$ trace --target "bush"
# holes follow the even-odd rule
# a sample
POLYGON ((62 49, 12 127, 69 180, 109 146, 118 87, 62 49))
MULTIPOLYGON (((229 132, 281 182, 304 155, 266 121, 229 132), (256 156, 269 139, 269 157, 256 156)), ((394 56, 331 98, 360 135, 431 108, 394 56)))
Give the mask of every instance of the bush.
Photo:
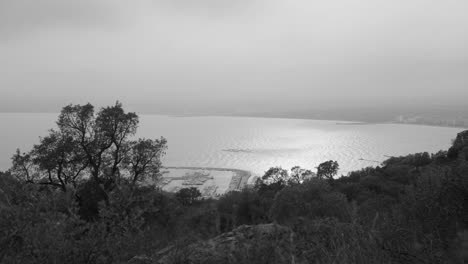
POLYGON ((270 218, 281 223, 286 223, 298 217, 305 217, 310 219, 314 219, 326 217, 334 217, 343 221, 350 221, 350 208, 346 198, 343 194, 331 190, 331 188, 325 180, 313 179, 302 184, 284 188, 282 191, 277 194, 270 210, 270 218))

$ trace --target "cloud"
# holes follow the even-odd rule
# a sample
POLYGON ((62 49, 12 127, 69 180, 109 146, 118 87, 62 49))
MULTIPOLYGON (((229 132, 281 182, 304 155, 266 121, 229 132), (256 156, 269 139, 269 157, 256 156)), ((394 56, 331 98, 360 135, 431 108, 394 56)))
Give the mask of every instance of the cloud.
POLYGON ((416 96, 423 93, 438 95, 449 93, 468 95, 463 89, 468 85, 468 18, 465 14, 468 4, 466 0, 339 0, 335 1, 285 0, 145 0, 133 1, 111 0, 1 0, 0 5, 0 86, 4 97, 24 95, 33 96, 51 95, 73 99, 86 97, 92 100, 109 98, 170 105, 174 107, 190 104, 204 105, 216 100, 229 103, 265 101, 285 105, 340 96, 359 98, 363 95, 382 97, 394 94, 405 96, 416 96), (3 41, 5 33, 9 33, 8 41, 3 41))
POLYGON ((109 0, 10 0, 2 0, 0 3, 0 34, 4 37, 14 37, 18 35, 27 34, 31 33, 38 29, 57 28, 57 27, 68 29, 76 27, 95 27, 110 20, 115 17, 116 10, 109 0))

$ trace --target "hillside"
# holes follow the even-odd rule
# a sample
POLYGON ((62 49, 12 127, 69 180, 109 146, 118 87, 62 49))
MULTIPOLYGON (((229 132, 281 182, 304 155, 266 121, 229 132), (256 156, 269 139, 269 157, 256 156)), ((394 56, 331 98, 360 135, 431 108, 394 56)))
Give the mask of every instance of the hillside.
POLYGON ((289 171, 273 167, 251 188, 225 194, 217 200, 197 198, 196 193, 192 198, 122 181, 115 188, 104 191, 90 180, 81 182, 75 187, 64 191, 51 185, 22 182, 9 173, 2 173, 0 177, 0 263, 314 263, 463 263, 467 261, 468 197, 468 130, 457 135, 450 149, 433 154, 421 153, 387 159, 381 166, 352 172, 347 175, 333 178, 333 170, 328 171, 326 166, 316 173, 299 168, 289 171))

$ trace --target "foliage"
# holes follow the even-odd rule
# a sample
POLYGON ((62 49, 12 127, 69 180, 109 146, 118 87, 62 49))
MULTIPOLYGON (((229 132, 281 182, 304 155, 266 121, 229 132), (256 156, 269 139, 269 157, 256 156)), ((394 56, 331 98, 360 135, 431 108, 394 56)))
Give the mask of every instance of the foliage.
POLYGON ((153 177, 149 180, 157 181, 157 177, 159 174, 159 170, 161 166, 161 158, 165 153, 167 141, 163 138, 158 140, 144 139, 138 139, 137 141, 133 141, 129 142, 129 149, 127 154, 123 162, 126 168, 128 168, 130 174, 130 178, 133 184, 144 181, 150 177, 153 177))
POLYGON ((310 170, 301 168, 300 166, 295 166, 291 168, 291 172, 288 181, 288 185, 292 185, 301 184, 305 182, 307 180, 315 176, 313 172, 310 170))
POLYGON ((337 173, 339 169, 339 165, 337 161, 333 161, 331 160, 320 164, 317 168, 317 177, 321 179, 323 178, 324 179, 333 180, 333 178, 337 173))
POLYGON ((11 157, 12 162, 12 166, 9 171, 11 174, 19 180, 26 183, 34 183, 38 176, 35 170, 34 163, 33 165, 31 154, 29 153, 21 153, 19 149, 17 149, 15 154, 11 157))
POLYGON ((178 191, 175 195, 176 197, 181 203, 182 204, 187 206, 193 204, 200 196, 201 198, 201 193, 198 189, 194 187, 189 187, 191 188, 183 188, 178 191))
POLYGON ((232 229, 238 226, 243 225, 267 223, 269 222, 269 217, 268 213, 271 201, 268 201, 268 198, 261 195, 254 189, 247 188, 239 192, 230 192, 221 197, 217 203, 217 211, 219 212, 220 220, 220 230, 224 232, 232 229))
POLYGON ((29 152, 21 154, 19 149, 12 159, 13 165, 10 171, 14 175, 25 182, 45 184, 57 187, 66 192, 71 185, 74 189, 86 179, 91 178, 106 191, 112 190, 123 178, 130 178, 134 184, 144 181, 147 177, 158 177, 161 164, 160 159, 165 153, 167 142, 163 137, 157 140, 145 139, 131 140, 137 131, 138 117, 135 113, 124 111, 121 103, 117 102, 116 105, 102 108, 96 115, 92 104, 80 105, 69 105, 63 108, 58 118, 57 124, 58 130, 50 130, 49 135, 41 138, 39 143, 29 152))
POLYGON ((350 209, 345 196, 338 192, 332 191, 328 183, 319 179, 315 179, 304 182, 303 184, 287 187, 281 190, 275 197, 269 213, 271 219, 280 223, 286 224, 290 221, 299 217, 312 219, 328 217, 334 217, 343 221, 350 221, 350 209))
POLYGON ((255 189, 264 196, 271 197, 286 186, 290 186, 302 183, 316 176, 311 170, 301 168, 300 166, 295 166, 291 168, 290 172, 280 167, 272 167, 266 171, 262 177, 257 179, 255 183, 255 189))

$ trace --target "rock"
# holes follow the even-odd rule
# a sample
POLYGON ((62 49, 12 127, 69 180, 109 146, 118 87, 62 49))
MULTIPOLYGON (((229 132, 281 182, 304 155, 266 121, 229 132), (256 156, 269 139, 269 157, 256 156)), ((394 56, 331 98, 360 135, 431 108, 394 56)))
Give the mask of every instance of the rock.
POLYGON ((129 264, 150 264, 154 263, 152 259, 146 256, 135 256, 126 263, 129 264))
POLYGON ((162 250, 157 253, 158 264, 187 263, 294 263, 292 240, 293 238, 293 233, 289 228, 275 224, 262 224, 264 225, 246 226, 248 225, 241 226, 228 233, 224 233, 212 239, 183 246, 173 246, 162 250))

